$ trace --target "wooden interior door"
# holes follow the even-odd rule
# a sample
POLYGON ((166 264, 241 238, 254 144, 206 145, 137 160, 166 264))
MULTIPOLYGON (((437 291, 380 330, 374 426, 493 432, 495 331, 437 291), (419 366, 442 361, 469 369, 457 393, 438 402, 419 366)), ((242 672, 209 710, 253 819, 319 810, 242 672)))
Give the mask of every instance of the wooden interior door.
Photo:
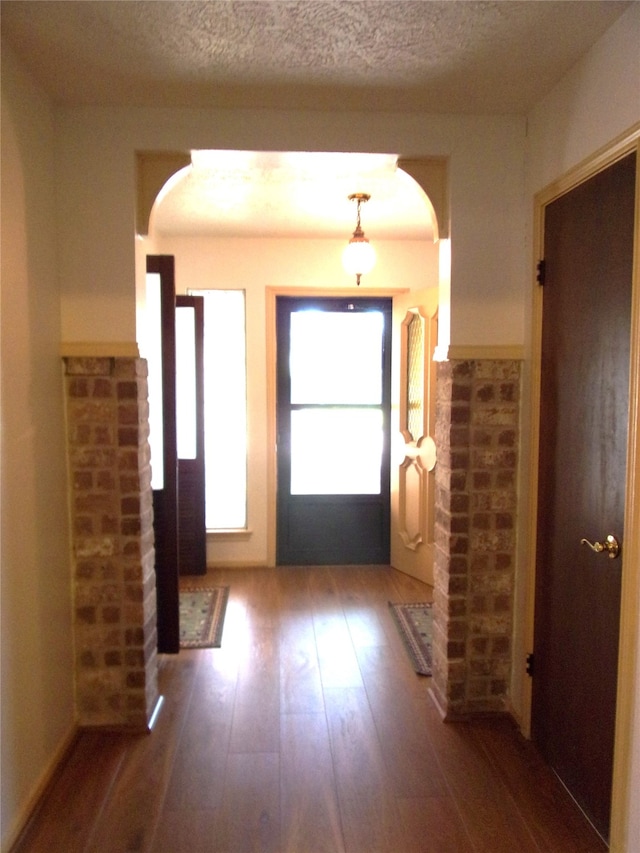
POLYGON ((277 565, 389 564, 389 455, 391 299, 349 298, 277 297, 277 440, 278 454, 277 525, 277 565), (371 324, 377 329, 372 337, 367 334, 354 346, 356 335, 371 324), (296 335, 295 329, 304 325, 306 331, 296 335), (367 481, 361 490, 356 487, 363 479, 367 481), (318 338, 308 326, 320 331, 318 338), (300 481, 312 480, 310 487, 300 481), (322 333, 325 324, 330 331, 322 333))
POLYGON ((178 514, 178 563, 180 575, 206 575, 205 467, 204 414, 204 301, 202 297, 178 295, 176 299, 176 370, 178 487, 177 492, 178 514))
POLYGON ((435 364, 433 357, 437 339, 438 288, 433 288, 393 297, 393 335, 391 457, 391 566, 433 586, 434 504, 436 449, 434 440, 435 418, 435 364))
MULTIPOLYGON (((161 483, 153 488, 158 650, 163 653, 178 653, 180 636, 179 615, 177 485, 176 398, 175 313, 175 283, 174 260, 173 256, 147 256, 147 290, 158 289, 157 298, 153 300, 159 306, 154 322, 156 326, 149 333, 160 341, 158 364, 149 366, 149 383, 158 385, 158 392, 155 403, 160 408, 159 419, 162 436, 158 444, 163 472, 161 483), (151 371, 159 371, 158 383, 151 371)), ((153 470, 154 458, 152 453, 151 465, 153 470)), ((152 424, 154 413, 149 413, 152 424)), ((150 408, 154 403, 150 398, 150 408)))
POLYGON ((616 697, 621 576, 624 557, 623 535, 629 391, 630 331, 636 161, 632 153, 546 206, 544 221, 544 263, 540 443, 532 711, 532 737, 550 764, 605 840, 609 833, 616 697), (620 555, 612 559, 607 550, 593 551, 582 539, 604 544, 610 534, 623 545, 620 555))

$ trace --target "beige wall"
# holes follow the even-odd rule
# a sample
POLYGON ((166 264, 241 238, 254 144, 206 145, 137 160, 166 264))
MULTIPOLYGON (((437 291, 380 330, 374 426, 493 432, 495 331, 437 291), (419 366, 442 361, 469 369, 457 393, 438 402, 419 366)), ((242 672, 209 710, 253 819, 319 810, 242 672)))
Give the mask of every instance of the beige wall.
POLYGON ((451 343, 456 344, 520 344, 524 338, 522 245, 524 240, 523 153, 525 121, 518 117, 471 117, 380 114, 355 116, 342 113, 281 113, 266 111, 151 110, 79 108, 57 112, 58 140, 59 217, 61 230, 62 329, 64 341, 135 340, 133 215, 135 206, 134 150, 189 150, 193 148, 231 148, 257 150, 388 152, 412 157, 442 155, 450 157, 452 274, 451 279, 451 343))
POLYGON ((2 183, 1 308, 2 430, 1 463, 2 503, 1 538, 1 832, 3 850, 38 785, 64 745, 74 723, 71 599, 61 361, 59 356, 60 310, 55 261, 53 155, 53 117, 51 109, 16 68, 8 51, 2 50, 2 183))
POLYGON ((626 13, 618 19, 592 49, 531 112, 528 119, 528 158, 527 197, 540 190, 629 128, 640 119, 640 3, 634 2, 626 13))

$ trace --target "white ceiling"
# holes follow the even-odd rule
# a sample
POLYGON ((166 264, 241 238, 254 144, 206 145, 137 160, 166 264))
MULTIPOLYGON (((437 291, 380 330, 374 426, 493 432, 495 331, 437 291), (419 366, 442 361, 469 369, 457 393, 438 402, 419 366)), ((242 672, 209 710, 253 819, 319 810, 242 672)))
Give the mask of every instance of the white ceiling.
MULTIPOLYGON (((0 8, 2 36, 54 102, 69 105, 287 108, 441 113, 524 114, 565 74, 630 4, 613 0, 481 0, 220 0, 193 2, 189 0, 2 0, 0 8)), ((182 233, 215 229, 220 233, 323 234, 323 228, 353 231, 356 207, 345 199, 350 192, 369 191, 373 199, 362 210, 362 224, 368 236, 382 235, 422 237, 429 228, 424 199, 411 183, 396 176, 392 159, 340 159, 328 154, 322 162, 273 154, 248 156, 245 151, 231 165, 227 161, 194 170, 166 196, 155 217, 155 228, 182 233)))

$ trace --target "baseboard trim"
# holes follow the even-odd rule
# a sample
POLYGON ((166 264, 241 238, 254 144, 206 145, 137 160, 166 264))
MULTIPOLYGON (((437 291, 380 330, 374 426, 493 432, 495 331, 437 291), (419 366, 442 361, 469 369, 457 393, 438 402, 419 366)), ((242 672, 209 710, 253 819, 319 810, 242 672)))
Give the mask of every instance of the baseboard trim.
POLYGON ((443 722, 447 723, 466 722, 471 722, 482 719, 494 719, 503 718, 513 722, 516 727, 520 730, 519 720, 514 714, 510 704, 505 699, 505 706, 503 709, 483 711, 453 712, 446 710, 442 705, 432 687, 429 687, 428 693, 436 708, 443 722))
POLYGON ((80 729, 75 722, 63 738, 40 776, 31 793, 16 816, 3 846, 3 850, 12 851, 23 840, 38 814, 49 792, 57 780, 72 752, 78 738, 80 729))

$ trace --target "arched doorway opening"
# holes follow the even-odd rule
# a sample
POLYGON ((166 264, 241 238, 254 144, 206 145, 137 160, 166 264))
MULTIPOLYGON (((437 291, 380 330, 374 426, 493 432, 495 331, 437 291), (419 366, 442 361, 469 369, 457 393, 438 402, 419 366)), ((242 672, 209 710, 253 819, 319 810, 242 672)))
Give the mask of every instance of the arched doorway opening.
MULTIPOLYGON (((215 564, 273 564, 275 559, 275 448, 274 383, 270 372, 275 364, 275 330, 272 311, 276 293, 355 293, 354 284, 341 269, 340 255, 353 227, 353 206, 348 200, 349 191, 366 187, 373 199, 366 209, 365 229, 378 250, 379 266, 363 280, 358 294, 406 296, 399 327, 412 310, 418 316, 419 303, 411 304, 411 293, 430 291, 432 308, 422 321, 431 321, 444 293, 445 305, 437 342, 432 322, 423 356, 434 389, 432 362, 438 348, 447 349, 448 251, 447 164, 444 158, 408 160, 386 155, 290 154, 238 152, 138 153, 137 254, 154 253, 176 257, 176 292, 214 287, 245 288, 247 301, 247 400, 251 433, 248 487, 249 512, 247 529, 209 533, 209 554, 215 564), (252 222, 242 215, 243 208, 253 216, 252 222), (354 165, 357 159, 366 166, 359 171, 354 165), (216 197, 211 187, 223 187, 216 197)), ((396 525, 411 553, 422 547, 413 530, 418 512, 428 515, 427 501, 419 499, 423 492, 433 501, 433 458, 424 471, 424 478, 416 477, 416 455, 409 464, 397 463, 404 481, 403 508, 407 511, 407 482, 412 523, 396 525)), ((144 305, 144 282, 137 281, 140 303, 144 305)), ((400 395, 404 386, 398 378, 395 394, 400 395)), ((411 439, 419 445, 426 432, 411 439)), ((401 409, 399 395, 395 407, 401 409)))

